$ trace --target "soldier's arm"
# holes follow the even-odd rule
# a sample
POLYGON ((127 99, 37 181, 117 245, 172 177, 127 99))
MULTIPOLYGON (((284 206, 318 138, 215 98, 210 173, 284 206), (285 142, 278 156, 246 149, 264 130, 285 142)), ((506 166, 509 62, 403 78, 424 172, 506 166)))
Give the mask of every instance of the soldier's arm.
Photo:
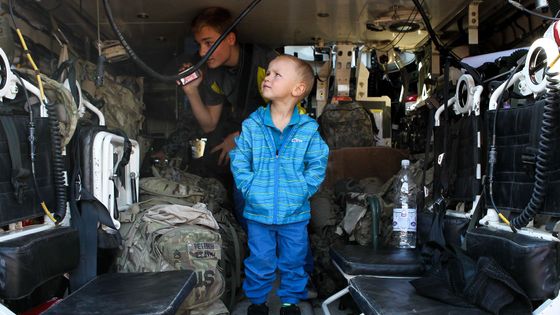
MULTIPOLYGON (((188 98, 194 115, 203 131, 206 133, 212 132, 216 127, 218 123, 221 113, 223 106, 223 104, 212 105, 208 106, 203 103, 198 87, 198 85, 190 85, 193 83, 183 86, 183 90, 188 98)), ((195 81, 201 80, 200 78, 195 81)))

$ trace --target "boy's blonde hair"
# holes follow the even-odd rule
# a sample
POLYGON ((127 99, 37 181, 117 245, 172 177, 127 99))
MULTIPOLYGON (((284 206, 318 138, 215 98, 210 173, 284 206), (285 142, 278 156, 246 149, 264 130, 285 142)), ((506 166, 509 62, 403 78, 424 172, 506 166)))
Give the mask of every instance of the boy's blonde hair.
POLYGON ((306 62, 294 56, 290 55, 283 54, 276 57, 275 59, 280 58, 284 58, 289 60, 293 62, 296 66, 297 74, 305 86, 305 91, 299 99, 300 101, 304 99, 308 96, 312 89, 315 82, 315 78, 313 70, 311 66, 306 62))

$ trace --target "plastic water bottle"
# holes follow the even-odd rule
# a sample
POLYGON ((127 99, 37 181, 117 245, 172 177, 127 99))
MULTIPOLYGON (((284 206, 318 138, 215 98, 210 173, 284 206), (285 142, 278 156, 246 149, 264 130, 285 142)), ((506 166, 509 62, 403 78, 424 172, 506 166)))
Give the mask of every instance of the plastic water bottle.
POLYGON ((395 196, 393 212, 393 226, 392 243, 395 247, 402 248, 415 248, 416 246, 417 223, 416 190, 416 186, 411 176, 409 168, 410 162, 409 160, 402 160, 401 165, 401 169, 394 184, 395 192, 395 196))

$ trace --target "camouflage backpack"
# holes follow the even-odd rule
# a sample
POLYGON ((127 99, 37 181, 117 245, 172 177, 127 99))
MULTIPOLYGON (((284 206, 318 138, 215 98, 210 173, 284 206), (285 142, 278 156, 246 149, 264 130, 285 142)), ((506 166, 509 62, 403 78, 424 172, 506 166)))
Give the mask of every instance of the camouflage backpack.
MULTIPOLYGON (((205 195, 203 190, 199 187, 195 185, 184 184, 160 177, 148 177, 140 179, 140 186, 141 200, 143 201, 157 197, 166 197, 183 200, 193 204, 202 201, 205 195)), ((179 204, 184 204, 181 202, 176 202, 179 204)))
POLYGON ((372 114, 366 109, 358 103, 342 103, 338 104, 328 104, 319 118, 320 131, 323 138, 331 149, 335 149, 347 147, 362 147, 375 146, 377 141, 376 137, 378 130, 372 114))
POLYGON ((221 255, 222 240, 218 228, 218 224, 204 204, 197 204, 192 207, 187 206, 162 204, 151 207, 136 214, 134 222, 125 228, 124 244, 120 255, 117 259, 117 269, 121 272, 147 272, 186 269, 195 270, 197 277, 197 285, 180 307, 180 311, 185 311, 210 305, 221 297, 225 288, 224 279, 218 265, 221 255))
POLYGON ((221 205, 225 204, 228 198, 226 189, 220 181, 214 178, 207 178, 183 171, 175 167, 170 165, 163 167, 153 168, 153 172, 154 176, 163 178, 191 187, 198 187, 200 192, 201 190, 205 196, 201 202, 206 203, 211 210, 215 208, 215 204, 221 205))

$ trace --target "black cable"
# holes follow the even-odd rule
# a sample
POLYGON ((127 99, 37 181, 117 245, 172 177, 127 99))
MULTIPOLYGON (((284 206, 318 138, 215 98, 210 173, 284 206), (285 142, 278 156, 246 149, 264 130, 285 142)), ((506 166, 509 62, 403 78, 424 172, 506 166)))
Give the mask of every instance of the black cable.
POLYGON ((51 141, 54 151, 52 164, 53 166, 53 173, 55 190, 55 194, 57 206, 53 214, 58 223, 64 218, 66 213, 66 205, 67 199, 65 181, 64 173, 65 165, 62 154, 62 142, 59 129, 59 124, 55 107, 56 104, 44 102, 47 109, 51 141))
POLYGON ((512 226, 516 228, 521 228, 526 226, 535 216, 537 211, 542 208, 546 194, 547 178, 553 151, 552 143, 559 111, 560 93, 560 80, 556 78, 558 72, 551 72, 548 67, 545 73, 547 78, 545 103, 543 113, 543 117, 536 159, 535 176, 535 181, 530 200, 520 215, 512 220, 512 226))
POLYGON ((193 73, 199 69, 209 58, 223 40, 240 22, 261 0, 254 0, 249 5, 234 21, 231 26, 224 31, 200 61, 180 75, 163 75, 155 71, 141 60, 126 41, 123 35, 118 28, 112 14, 109 4, 109 0, 103 0, 106 14, 112 28, 121 43, 134 62, 143 70, 151 76, 162 81, 176 81, 193 73))
MULTIPOLYGON (((65 216, 66 212, 66 191, 63 172, 64 170, 64 163, 62 159, 60 134, 58 132, 58 121, 55 117, 53 122, 51 118, 51 114, 56 115, 55 109, 50 106, 47 108, 49 111, 49 118, 51 129, 51 140, 58 137, 58 141, 53 141, 55 149, 55 154, 53 164, 54 174, 55 194, 57 206, 53 214, 57 224, 61 222, 65 216), (56 125, 56 135, 53 137, 53 125, 56 125)), ((18 72, 13 72, 18 79, 24 91, 24 93, 29 112, 29 136, 28 138, 30 146, 31 171, 35 190, 37 196, 41 202, 41 206, 45 203, 45 199, 43 197, 38 185, 35 164, 36 159, 35 130, 35 124, 32 106, 30 100, 27 90, 21 77, 18 72)))
MULTIPOLYGON (((395 47, 402 39, 404 37, 405 33, 404 31, 399 31, 395 37, 388 43, 384 46, 381 48, 375 50, 379 50, 382 51, 386 48, 390 46, 391 46, 395 47), (397 42, 394 41, 401 35, 402 35, 400 39, 399 38, 397 42)), ((412 10, 409 15, 406 21, 406 23, 410 23, 411 21, 415 19, 418 13, 418 10, 412 10), (415 14, 414 15, 414 16, 411 15, 415 14)), ((423 0, 421 4, 419 5, 423 5, 424 4, 424 0, 423 0)))
POLYGON ((9 0, 9 10, 11 19, 13 24, 16 29, 18 28, 17 25, 15 21, 13 9, 13 0, 9 0))
POLYGON ((419 13, 421 14, 422 18, 429 36, 439 52, 443 55, 450 55, 454 58, 454 62, 460 62, 458 56, 442 44, 431 26, 429 17, 427 15, 422 5, 416 0, 412 0, 419 13))
MULTIPOLYGON (((502 102, 503 96, 508 87, 509 83, 513 77, 518 71, 520 67, 525 63, 521 62, 518 62, 515 68, 511 72, 511 73, 506 81, 504 88, 501 92, 498 98, 494 116, 492 124, 492 140, 489 151, 488 156, 488 193, 490 201, 493 207, 500 217, 505 218, 501 213, 495 203, 493 195, 494 168, 497 162, 496 135, 497 116, 502 102)), ((510 226, 514 232, 516 232, 515 228, 510 224, 510 226)))

